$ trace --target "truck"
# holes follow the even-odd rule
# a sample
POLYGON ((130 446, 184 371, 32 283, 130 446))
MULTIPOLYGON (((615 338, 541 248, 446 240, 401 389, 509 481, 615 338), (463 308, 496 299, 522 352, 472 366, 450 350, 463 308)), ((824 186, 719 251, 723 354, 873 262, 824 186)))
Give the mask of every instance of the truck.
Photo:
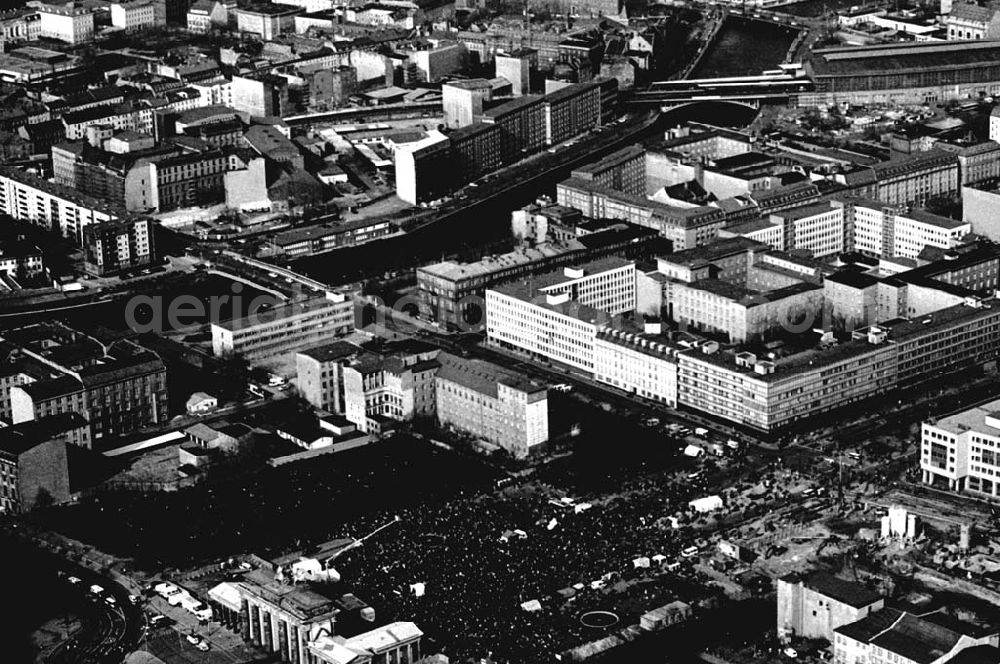
POLYGON ((703 437, 707 436, 709 434, 709 430, 703 427, 699 427, 694 429, 694 433, 696 436, 703 437))

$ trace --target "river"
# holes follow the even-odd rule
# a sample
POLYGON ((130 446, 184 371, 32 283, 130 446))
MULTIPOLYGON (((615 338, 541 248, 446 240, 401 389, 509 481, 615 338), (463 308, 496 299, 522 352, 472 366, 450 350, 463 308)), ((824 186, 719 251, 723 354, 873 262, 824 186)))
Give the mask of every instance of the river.
POLYGON ((796 34, 793 29, 763 21, 748 21, 744 19, 731 16, 726 19, 715 40, 701 61, 692 73, 690 78, 708 78, 755 75, 767 70, 776 68, 782 62, 796 34))

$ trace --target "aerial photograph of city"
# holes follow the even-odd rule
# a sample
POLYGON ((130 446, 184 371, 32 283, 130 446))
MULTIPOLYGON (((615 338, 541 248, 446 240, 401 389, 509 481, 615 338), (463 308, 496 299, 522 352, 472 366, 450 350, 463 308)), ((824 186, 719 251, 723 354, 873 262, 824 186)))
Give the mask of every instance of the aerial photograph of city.
POLYGON ((11 604, 0 622, 0 664, 1000 664, 1000 0, 0 0, 0 559, 11 604))

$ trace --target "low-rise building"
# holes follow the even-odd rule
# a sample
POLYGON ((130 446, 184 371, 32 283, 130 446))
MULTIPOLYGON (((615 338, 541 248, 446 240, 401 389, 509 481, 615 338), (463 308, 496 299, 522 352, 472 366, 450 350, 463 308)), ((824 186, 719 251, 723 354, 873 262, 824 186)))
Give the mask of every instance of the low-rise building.
POLYGON ((213 355, 220 356, 238 355, 250 360, 256 360, 283 355, 304 347, 321 343, 347 334, 354 330, 354 306, 352 298, 341 293, 330 292, 325 296, 293 301, 260 311, 253 312, 244 317, 211 324, 213 355))

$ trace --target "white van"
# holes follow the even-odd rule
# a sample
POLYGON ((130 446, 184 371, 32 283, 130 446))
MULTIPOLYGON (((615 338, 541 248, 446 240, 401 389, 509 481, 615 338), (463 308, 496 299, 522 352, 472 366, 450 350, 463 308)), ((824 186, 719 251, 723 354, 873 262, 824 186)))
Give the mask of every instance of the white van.
POLYGON ((689 558, 693 557, 698 554, 699 550, 697 546, 689 546, 681 551, 681 556, 686 557, 684 558, 689 558))

